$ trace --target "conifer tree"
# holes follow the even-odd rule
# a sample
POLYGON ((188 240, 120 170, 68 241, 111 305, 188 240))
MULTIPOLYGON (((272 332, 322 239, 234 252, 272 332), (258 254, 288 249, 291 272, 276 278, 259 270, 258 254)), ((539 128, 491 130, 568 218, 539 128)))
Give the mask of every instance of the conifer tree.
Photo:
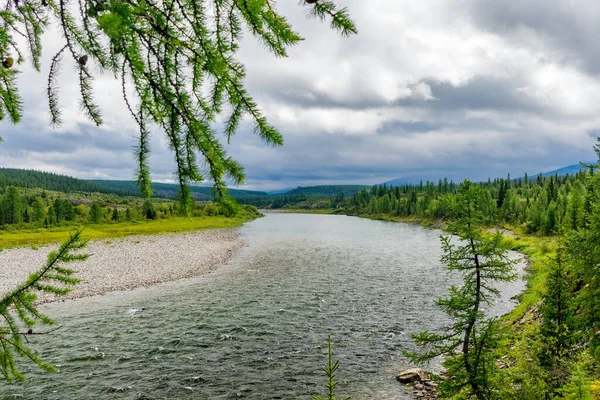
POLYGON ((94 202, 91 207, 89 216, 90 220, 91 223, 96 224, 101 222, 104 216, 103 213, 104 215, 102 208, 98 203, 94 202))
POLYGON ((46 216, 46 207, 44 207, 44 203, 42 201, 39 197, 36 197, 31 207, 31 218, 32 222, 43 221, 46 216))
MULTIPOLYGON (((591 175, 587 175, 586 205, 583 217, 584 221, 578 230, 571 231, 567 236, 566 248, 574 275, 573 279, 581 285, 581 289, 577 293, 577 300, 579 305, 578 318, 589 341, 591 350, 600 358, 598 351, 600 344, 600 307, 597 306, 600 294, 600 174, 597 172, 591 175)), ((598 154, 600 166, 600 138, 595 148, 598 154)))
POLYGON ((451 230, 460 236, 460 244, 456 244, 451 236, 442 237, 443 253, 442 262, 448 271, 461 273, 463 281, 461 286, 452 286, 449 290, 449 297, 436 300, 438 307, 452 319, 451 325, 438 332, 425 331, 412 336, 423 351, 405 353, 411 361, 420 364, 443 354, 446 358, 445 365, 449 376, 441 387, 444 394, 453 395, 463 392, 469 397, 474 397, 480 400, 492 398, 495 390, 491 382, 491 376, 497 367, 492 353, 498 336, 498 327, 495 319, 486 316, 484 309, 492 304, 499 291, 493 286, 497 282, 511 281, 516 278, 512 262, 508 257, 500 232, 490 237, 484 237, 480 230, 482 215, 477 209, 476 204, 481 188, 466 180, 460 187, 455 211, 456 221, 449 226, 451 230))
POLYGON ((3 221, 0 221, 0 223, 13 224, 17 224, 21 222, 23 217, 23 202, 18 188, 9 185, 2 199, 1 205, 2 211, 3 221))
MULTIPOLYGON (((97 0, 68 4, 67 0, 4 0, 0 7, 0 120, 6 118, 15 123, 19 122, 23 113, 17 78, 27 53, 18 40, 23 35, 34 67, 39 72, 43 34, 56 22, 62 33, 63 46, 54 56, 48 72, 48 85, 46 90, 51 122, 58 126, 62 120, 59 93, 58 69, 69 58, 68 70, 74 67, 79 84, 81 109, 94 124, 101 125, 104 118, 93 97, 93 71, 99 68, 113 74, 122 84, 121 96, 139 128, 139 139, 137 147, 137 180, 144 195, 150 195, 150 174, 148 163, 150 126, 155 124, 163 130, 174 155, 182 205, 188 207, 190 196, 189 183, 208 180, 213 182, 218 198, 223 199, 226 193, 226 180, 239 184, 245 181, 243 168, 228 155, 217 138, 212 123, 227 110, 224 133, 229 142, 235 134, 244 116, 249 116, 253 123, 255 133, 269 145, 282 145, 283 137, 269 122, 244 86, 245 68, 236 58, 243 31, 248 30, 276 57, 287 57, 287 49, 301 41, 302 37, 278 11, 274 0, 97 0), (206 171, 201 170, 201 165, 207 165, 206 171), (128 90, 128 84, 132 84, 133 90, 128 90)), ((308 16, 329 21, 332 27, 346 37, 357 32, 345 8, 338 7, 332 0, 303 0, 300 4, 308 9, 308 16)))
POLYGON ((564 256, 562 249, 549 265, 549 274, 546 281, 548 291, 544 294, 541 309, 542 320, 540 328, 544 345, 540 356, 541 364, 549 370, 551 380, 550 384, 553 388, 557 388, 566 382, 568 370, 567 365, 571 346, 574 342, 573 319, 574 315, 571 294, 572 285, 569 279, 566 266, 563 260, 564 256))
POLYGON ((152 219, 152 220, 156 219, 157 215, 157 213, 152 202, 150 200, 146 200, 143 205, 142 208, 142 213, 146 219, 152 219))
POLYGON ((5 295, 0 300, 0 364, 0 372, 7 381, 20 380, 26 378, 19 372, 17 357, 30 360, 47 371, 54 371, 54 367, 42 361, 28 346, 27 336, 47 333, 33 330, 37 323, 48 325, 56 324, 52 319, 38 310, 35 304, 38 294, 65 295, 70 291, 70 287, 79 282, 73 275, 74 271, 66 266, 65 264, 86 259, 88 255, 80 253, 72 254, 73 250, 81 249, 86 245, 78 231, 62 244, 58 250, 50 253, 46 263, 42 268, 31 274, 27 280, 5 295))

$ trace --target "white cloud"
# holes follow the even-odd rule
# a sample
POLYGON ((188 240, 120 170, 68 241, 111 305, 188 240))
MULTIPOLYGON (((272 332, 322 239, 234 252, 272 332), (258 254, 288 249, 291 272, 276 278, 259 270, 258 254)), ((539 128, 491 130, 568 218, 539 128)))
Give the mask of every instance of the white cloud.
MULTIPOLYGON (((244 39, 240 58, 248 67, 247 86, 274 125, 284 132, 287 144, 280 148, 265 147, 252 133, 248 123, 227 148, 247 169, 249 187, 264 188, 289 187, 301 184, 379 182, 411 171, 426 177, 445 173, 456 179, 468 175, 473 178, 530 172, 592 159, 593 138, 600 129, 600 73, 594 66, 600 61, 600 51, 593 51, 600 29, 595 22, 600 15, 600 6, 583 1, 535 0, 521 6, 497 0, 436 0, 432 1, 362 0, 339 0, 349 7, 359 29, 359 36, 344 39, 316 20, 306 20, 297 2, 278 2, 281 10, 307 39, 290 50, 290 58, 276 59, 251 37, 244 39)), ((111 76, 99 76, 95 81, 96 98, 103 110, 105 125, 98 130, 79 113, 78 88, 67 55, 60 81, 65 123, 58 131, 50 130, 44 93, 46 76, 26 69, 20 79, 26 107, 25 121, 17 128, 0 121, 0 129, 7 143, 0 147, 1 165, 45 169, 83 177, 132 178, 135 166, 131 151, 137 132, 122 99, 120 83, 111 76), (40 142, 50 147, 46 152, 39 148, 40 142)), ((162 133, 157 129, 153 134, 152 168, 156 179, 172 179, 173 164, 162 133)), ((52 55, 60 46, 60 35, 50 34, 42 66, 46 72, 52 55)))

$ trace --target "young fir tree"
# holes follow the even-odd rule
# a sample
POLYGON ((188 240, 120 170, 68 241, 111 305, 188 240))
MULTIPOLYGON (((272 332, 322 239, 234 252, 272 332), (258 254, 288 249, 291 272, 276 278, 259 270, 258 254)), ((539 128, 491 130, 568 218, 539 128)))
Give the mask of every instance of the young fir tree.
MULTIPOLYGON (((328 362, 323 368, 323 370, 328 379, 328 381, 323 385, 327 390, 327 397, 325 398, 321 396, 314 396, 312 400, 336 400, 335 394, 337 385, 338 384, 335 380, 335 372, 339 369, 340 365, 339 360, 333 361, 333 356, 331 339, 331 335, 329 333, 328 338, 328 362)), ((345 398, 341 399, 338 396, 337 400, 350 400, 350 397, 345 398)))
MULTIPOLYGON (((15 123, 20 121, 23 111, 17 80, 20 65, 25 62, 27 49, 35 69, 40 70, 43 35, 51 24, 57 24, 62 34, 63 47, 53 56, 48 73, 47 95, 52 123, 57 126, 62 120, 59 93, 59 67, 69 58, 68 70, 74 69, 79 83, 81 108, 88 118, 99 126, 103 121, 101 111, 93 99, 93 72, 102 69, 114 75, 122 85, 122 97, 140 131, 137 149, 137 180, 144 195, 150 195, 150 173, 148 165, 149 135, 152 124, 160 127, 165 134, 174 155, 182 205, 188 208, 190 196, 189 183, 207 180, 212 181, 219 199, 225 199, 227 180, 239 185, 245 181, 243 168, 227 155, 212 125, 227 110, 223 132, 230 142, 244 117, 248 116, 253 122, 255 133, 269 145, 282 145, 282 135, 267 121, 261 109, 244 86, 245 68, 236 58, 243 32, 248 31, 277 57, 286 57, 288 48, 303 40, 284 16, 279 13, 274 0, 169 0, 165 1, 99 0, 67 4, 66 0, 5 0, 0 5, 0 119, 6 118, 15 123)), ((300 4, 308 9, 308 16, 330 22, 331 27, 347 37, 357 31, 345 8, 340 8, 332 0, 303 0, 300 4)))
POLYGON ((480 228, 482 217, 476 206, 481 188, 466 180, 460 187, 455 210, 455 221, 450 225, 450 229, 460 236, 458 245, 451 236, 442 237, 444 254, 441 260, 449 272, 459 272, 462 277, 462 285, 449 288, 449 297, 437 299, 437 306, 450 317, 451 323, 439 332, 425 331, 412 336, 418 346, 422 347, 422 351, 406 353, 410 360, 418 364, 425 363, 440 355, 445 357, 444 365, 448 373, 448 377, 440 387, 442 394, 451 395, 462 393, 468 397, 474 397, 481 400, 494 398, 495 390, 491 382, 494 371, 497 367, 493 353, 498 334, 498 329, 495 319, 485 315, 485 308, 491 306, 499 293, 494 283, 510 281, 516 278, 512 261, 508 258, 502 235, 498 233, 490 237, 482 236, 480 228))
POLYGON ((143 204, 142 209, 142 213, 146 219, 150 219, 153 220, 157 218, 157 213, 153 203, 149 200, 146 200, 143 204))
POLYGON ((11 224, 17 224, 22 222, 23 217, 24 205, 18 188, 12 186, 8 186, 0 204, 2 211, 3 221, 0 221, 0 223, 11 224))
POLYGON ((547 290, 543 297, 540 310, 542 317, 540 329, 543 344, 539 358, 542 366, 549 370, 549 385, 555 390, 568 381, 568 364, 571 352, 571 348, 575 341, 573 326, 574 311, 571 299, 572 295, 571 291, 572 287, 563 258, 563 251, 559 250, 558 254, 550 263, 548 276, 546 280, 547 290))
POLYGON ((96 224, 101 222, 104 216, 104 212, 102 208, 98 203, 94 202, 91 207, 90 210, 89 217, 90 221, 92 224, 96 224))

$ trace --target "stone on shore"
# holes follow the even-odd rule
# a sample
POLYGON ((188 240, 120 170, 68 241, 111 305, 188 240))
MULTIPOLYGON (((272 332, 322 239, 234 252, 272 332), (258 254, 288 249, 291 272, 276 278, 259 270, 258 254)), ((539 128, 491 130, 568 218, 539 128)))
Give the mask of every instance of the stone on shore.
POLYGON ((428 379, 426 371, 420 368, 411 368, 400 372, 397 376, 397 380, 403 383, 420 382, 424 381, 428 379))

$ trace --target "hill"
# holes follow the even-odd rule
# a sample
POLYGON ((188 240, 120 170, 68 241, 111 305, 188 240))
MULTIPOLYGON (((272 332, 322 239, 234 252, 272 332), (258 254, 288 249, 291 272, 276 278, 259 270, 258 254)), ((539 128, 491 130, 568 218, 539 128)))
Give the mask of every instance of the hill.
POLYGON ((414 185, 418 185, 421 181, 424 183, 428 181, 437 183, 440 179, 444 179, 444 175, 434 175, 431 174, 427 175, 408 175, 390 180, 381 184, 385 184, 389 187, 390 186, 397 187, 395 186, 414 185))
POLYGON ((32 170, 4 168, 0 168, 0 187, 14 186, 21 188, 37 188, 66 193, 78 192, 103 193, 115 194, 123 196, 139 196, 139 190, 125 190, 117 188, 108 188, 89 181, 79 179, 63 175, 32 170))
MULTIPOLYGON (((90 180, 89 182, 104 187, 108 189, 128 191, 139 191, 136 181, 106 180, 90 180)), ((176 198, 179 189, 179 185, 166 183, 152 183, 153 197, 172 198, 176 198)), ((212 187, 200 186, 190 186, 192 196, 197 200, 212 200, 213 198, 212 187)), ((242 198, 250 198, 263 196, 267 196, 267 192, 233 189, 229 189, 230 196, 235 199, 242 198)))
MULTIPOLYGON (((436 177, 431 176, 413 177, 405 177, 393 179, 388 181, 384 182, 387 186, 403 186, 407 184, 412 185, 419 184, 420 180, 424 183, 427 181, 437 183, 439 179, 443 179, 445 177, 441 175, 436 177)), ((582 170, 581 164, 574 164, 554 170, 541 173, 544 177, 552 176, 556 175, 561 176, 570 175, 574 175, 582 170)), ((529 178, 538 176, 540 172, 530 174, 528 173, 529 178)), ((524 179, 524 176, 519 176, 521 177, 515 178, 515 180, 524 179)), ((591 162, 587 164, 596 164, 596 162, 591 162)))
MULTIPOLYGON (((568 166, 555 170, 543 173, 542 175, 545 177, 556 175, 561 176, 570 175, 574 175, 581 171, 583 169, 581 165, 582 164, 575 164, 568 166)), ((597 164, 595 163, 587 163, 590 164, 597 164)))

